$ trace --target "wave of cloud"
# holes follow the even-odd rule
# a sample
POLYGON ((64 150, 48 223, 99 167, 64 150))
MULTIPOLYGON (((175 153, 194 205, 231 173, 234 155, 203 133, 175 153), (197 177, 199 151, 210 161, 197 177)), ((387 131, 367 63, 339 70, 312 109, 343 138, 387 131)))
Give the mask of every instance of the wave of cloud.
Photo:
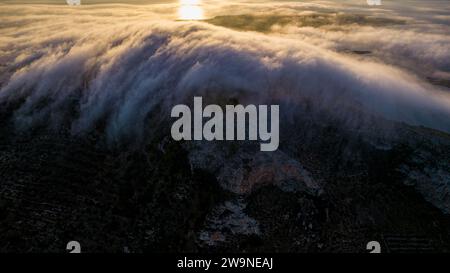
POLYGON ((271 30, 284 36, 304 40, 317 46, 340 52, 355 50, 370 52, 370 57, 375 57, 383 62, 402 67, 424 77, 428 76, 432 77, 441 75, 446 78, 450 78, 450 37, 446 34, 450 29, 446 27, 440 31, 436 28, 430 31, 422 29, 415 29, 399 27, 395 28, 381 28, 370 26, 356 27, 352 25, 350 32, 348 28, 342 27, 339 29, 331 31, 325 28, 301 27, 289 25, 283 27, 275 25, 271 30))
MULTIPOLYGON (((78 10, 77 16, 65 16, 65 12, 73 15, 74 11, 63 8, 52 15, 39 16, 40 7, 32 7, 29 16, 39 17, 39 24, 30 23, 19 27, 16 20, 27 20, 22 16, 9 16, 8 25, 1 29, 2 34, 0 50, 1 72, 0 104, 14 112, 13 118, 20 129, 38 126, 57 127, 68 123, 73 133, 87 132, 96 128, 103 128, 111 139, 144 137, 150 118, 165 119, 169 117, 168 110, 177 103, 189 101, 194 94, 203 95, 213 101, 223 98, 236 98, 243 103, 261 104, 280 103, 290 107, 281 109, 284 115, 297 110, 307 101, 313 108, 322 109, 344 121, 353 120, 357 108, 358 114, 377 115, 389 119, 433 128, 450 132, 450 96, 401 69, 367 60, 360 60, 317 46, 305 39, 301 40, 266 35, 253 32, 239 32, 201 22, 178 22, 163 19, 147 6, 133 7, 132 13, 139 16, 124 16, 129 9, 122 6, 97 9, 78 10)), ((48 13, 45 7, 42 13, 48 13)))

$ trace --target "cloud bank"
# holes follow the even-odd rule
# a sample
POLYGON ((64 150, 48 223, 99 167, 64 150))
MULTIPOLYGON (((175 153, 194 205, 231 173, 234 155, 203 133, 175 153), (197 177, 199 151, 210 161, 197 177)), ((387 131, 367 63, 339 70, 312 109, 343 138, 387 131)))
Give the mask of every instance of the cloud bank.
POLYGON ((355 108, 358 115, 375 115, 388 119, 450 132, 450 93, 425 81, 419 75, 399 66, 373 58, 361 58, 339 52, 336 48, 338 43, 366 43, 371 50, 385 48, 387 53, 379 54, 387 58, 395 52, 408 61, 426 62, 431 71, 444 73, 448 66, 448 41, 438 34, 423 34, 437 36, 430 41, 412 45, 412 51, 402 46, 416 39, 411 32, 393 42, 389 42, 390 29, 379 30, 376 36, 385 33, 384 38, 376 40, 361 29, 347 36, 339 32, 325 32, 321 29, 292 27, 289 31, 279 31, 275 35, 233 30, 203 22, 173 21, 170 14, 175 9, 172 5, 140 6, 115 5, 99 7, 93 6, 76 10, 65 7, 47 6, 20 7, 11 5, 2 7, 0 29, 0 105, 13 113, 13 118, 19 130, 40 126, 55 128, 67 125, 74 135, 101 128, 112 141, 125 137, 139 139, 156 128, 148 128, 149 119, 163 120, 170 117, 169 111, 175 104, 190 101, 194 95, 202 95, 212 102, 233 98, 242 103, 262 104, 277 103, 287 106, 279 109, 286 117, 307 104, 350 124, 355 117, 355 108), (162 10, 167 11, 162 16, 158 13, 162 10))

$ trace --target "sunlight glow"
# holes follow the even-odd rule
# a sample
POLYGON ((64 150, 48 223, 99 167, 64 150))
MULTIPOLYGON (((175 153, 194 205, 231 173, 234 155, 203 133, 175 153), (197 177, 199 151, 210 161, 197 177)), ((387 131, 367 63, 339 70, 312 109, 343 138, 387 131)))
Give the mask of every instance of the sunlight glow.
POLYGON ((200 4, 200 0, 180 0, 179 3, 180 1, 180 5, 198 5, 200 4))
POLYGON ((178 18, 181 20, 200 20, 204 18, 204 14, 203 9, 201 6, 201 0, 180 0, 179 3, 178 14, 178 18))

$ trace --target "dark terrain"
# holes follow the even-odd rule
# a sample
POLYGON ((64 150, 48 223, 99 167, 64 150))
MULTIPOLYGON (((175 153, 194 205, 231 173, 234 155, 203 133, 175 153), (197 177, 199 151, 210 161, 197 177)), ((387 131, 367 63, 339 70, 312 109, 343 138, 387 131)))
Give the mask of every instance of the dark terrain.
MULTIPOLYGON (((253 170, 258 167, 254 157, 245 158, 246 145, 232 148, 220 164, 227 165, 238 154, 242 160, 239 164, 245 173, 244 182, 251 188, 238 193, 228 190, 217 181, 220 175, 190 162, 190 158, 197 156, 188 145, 173 141, 162 132, 144 145, 117 147, 107 146, 99 133, 77 137, 71 136, 62 129, 58 132, 39 129, 21 133, 14 129, 9 117, 3 114, 0 135, 0 252, 65 252, 67 241, 76 240, 81 243, 83 252, 284 252, 366 252, 367 241, 377 240, 382 242, 382 252, 450 252, 450 217, 425 200, 416 189, 428 187, 404 182, 408 174, 400 171, 405 164, 420 171, 449 163, 448 135, 426 129, 399 125, 404 133, 412 136, 406 141, 398 141, 388 149, 377 149, 361 136, 348 135, 337 127, 313 125, 317 136, 300 135, 283 139, 280 146, 289 157, 301 163, 321 185, 320 193, 303 190, 285 190, 275 184, 269 170, 261 181, 250 181, 253 170), (441 162, 411 163, 414 155, 432 149, 432 159, 441 162), (212 214, 215 208, 229 201, 228 205, 212 214)), ((446 202, 448 195, 442 200, 428 199, 433 202, 446 202)), ((216 153, 214 148, 206 148, 207 153, 216 153)), ((290 177, 288 183, 302 183, 290 177)))

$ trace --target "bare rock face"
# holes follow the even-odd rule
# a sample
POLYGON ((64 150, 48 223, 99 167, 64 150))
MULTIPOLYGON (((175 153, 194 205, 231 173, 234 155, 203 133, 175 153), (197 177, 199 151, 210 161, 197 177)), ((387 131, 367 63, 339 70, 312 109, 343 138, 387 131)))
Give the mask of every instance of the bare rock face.
POLYGON ((226 202, 214 208, 212 212, 207 216, 205 229, 200 232, 199 239, 205 244, 209 246, 214 246, 226 242, 229 236, 238 235, 260 235, 259 223, 254 218, 250 217, 244 212, 246 205, 241 197, 226 202))
POLYGON ((246 195, 250 194, 255 190, 264 186, 270 185, 274 185, 287 192, 296 192, 301 191, 316 196, 320 195, 323 191, 320 185, 304 167, 296 160, 279 150, 272 152, 260 152, 254 145, 250 144, 243 145, 233 151, 233 145, 225 143, 202 143, 189 145, 188 149, 190 162, 196 168, 203 168, 214 173, 221 186, 226 190, 239 195, 246 195))
POLYGON ((450 215, 450 174, 448 170, 450 169, 450 164, 445 164, 444 166, 440 166, 436 168, 425 167, 421 172, 409 169, 406 165, 402 170, 408 177, 404 180, 405 184, 414 186, 418 192, 422 194, 426 200, 434 205, 445 213, 450 215))
POLYGON ((420 139, 419 143, 412 144, 411 148, 412 150, 410 156, 406 159, 404 163, 399 166, 398 171, 405 176, 404 181, 406 185, 412 186, 428 201, 445 213, 450 215, 450 136, 433 131, 421 130, 420 136, 416 135, 410 136, 414 139, 420 139))
POLYGON ((258 145, 251 143, 243 143, 237 148, 228 143, 194 142, 185 145, 190 163, 193 169, 203 169, 213 174, 222 188, 226 191, 231 193, 231 198, 216 206, 207 216, 204 229, 199 232, 198 238, 202 245, 210 247, 225 245, 234 238, 241 236, 262 236, 259 222, 248 214, 246 209, 249 196, 259 189, 270 186, 276 187, 284 192, 291 193, 299 192, 313 196, 318 196, 324 192, 321 186, 303 166, 296 160, 279 150, 272 152, 260 152, 258 145))

